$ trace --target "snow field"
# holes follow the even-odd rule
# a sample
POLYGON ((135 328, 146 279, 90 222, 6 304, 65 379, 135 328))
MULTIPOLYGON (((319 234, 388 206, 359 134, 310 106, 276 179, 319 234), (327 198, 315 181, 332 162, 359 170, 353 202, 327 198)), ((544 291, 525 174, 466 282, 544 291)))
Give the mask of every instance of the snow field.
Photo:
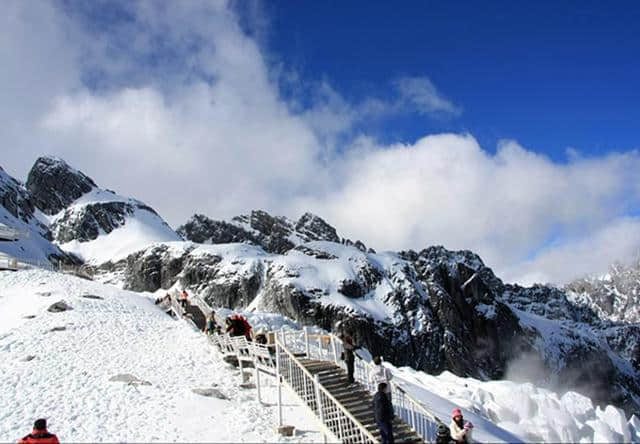
MULTIPOLYGON (((262 376, 264 404, 257 403, 257 390, 240 388, 241 377, 238 370, 222 361, 202 334, 193 330, 185 322, 173 320, 154 305, 151 297, 125 291, 65 275, 36 270, 0 273, 0 406, 0 442, 15 441, 29 432, 35 418, 48 417, 51 431, 64 441, 83 442, 156 442, 271 442, 279 440, 274 430, 277 421, 276 390, 272 378, 262 376), (130 385, 109 379, 120 374, 131 374, 152 385, 130 385), (192 388, 216 388, 230 400, 205 397, 193 393, 192 388), (74 310, 50 314, 45 308, 62 299, 70 304, 74 310), (88 299, 81 296, 90 294, 104 299, 88 299), (25 319, 24 315, 36 315, 31 319, 25 319)), ((285 422, 296 426, 300 431, 290 442, 316 442, 322 439, 310 415, 285 391, 285 422)))

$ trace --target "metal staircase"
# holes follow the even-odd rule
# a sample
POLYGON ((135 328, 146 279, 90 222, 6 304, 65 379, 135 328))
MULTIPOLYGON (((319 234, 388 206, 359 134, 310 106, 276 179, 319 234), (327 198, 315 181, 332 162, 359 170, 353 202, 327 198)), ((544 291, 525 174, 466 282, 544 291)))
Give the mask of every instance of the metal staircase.
MULTIPOLYGON (((314 375, 318 375, 318 381, 333 397, 337 401, 378 441, 380 440, 380 433, 374 419, 373 404, 373 398, 367 388, 358 383, 352 384, 347 384, 347 374, 342 368, 332 362, 308 359, 299 360, 305 368, 314 375)), ((401 443, 421 443, 425 441, 407 424, 397 417, 393 420, 393 432, 395 441, 401 443)))
MULTIPOLYGON (((244 336, 231 337, 227 334, 214 334, 209 337, 225 359, 235 359, 242 371, 243 366, 253 367, 259 401, 261 397, 260 373, 275 376, 278 382, 278 411, 279 425, 283 426, 282 388, 286 387, 298 397, 302 405, 307 407, 317 421, 326 438, 332 442, 353 443, 380 443, 381 437, 374 419, 372 389, 369 379, 370 364, 358 356, 355 363, 355 384, 347 384, 347 376, 339 357, 342 351, 342 342, 336 335, 320 333, 313 334, 306 328, 302 330, 280 330, 269 334, 274 341, 267 346, 248 341, 244 336)), ((392 401, 396 415, 393 425, 395 443, 422 443, 435 441, 436 431, 440 420, 391 380, 392 401)), ((177 315, 191 323, 196 328, 201 329, 200 323, 212 310, 198 297, 192 297, 188 317, 179 306, 176 299, 172 297, 172 305, 177 315), (199 311, 199 315, 194 315, 191 311, 199 311)), ((223 320, 216 317, 217 323, 222 324, 223 320)))

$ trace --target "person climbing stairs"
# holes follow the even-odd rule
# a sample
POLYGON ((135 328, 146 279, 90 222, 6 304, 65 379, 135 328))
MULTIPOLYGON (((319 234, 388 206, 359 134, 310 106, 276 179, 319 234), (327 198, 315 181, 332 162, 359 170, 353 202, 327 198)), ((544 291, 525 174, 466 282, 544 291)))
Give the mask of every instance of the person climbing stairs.
MULTIPOLYGON (((375 437, 381 441, 380 432, 374 418, 373 399, 368 389, 358 383, 349 383, 347 373, 334 362, 301 358, 299 360, 310 373, 319 376, 320 383, 335 399, 375 437)), ((398 443, 425 443, 423 439, 405 423, 397 417, 393 419, 394 440, 398 443)))

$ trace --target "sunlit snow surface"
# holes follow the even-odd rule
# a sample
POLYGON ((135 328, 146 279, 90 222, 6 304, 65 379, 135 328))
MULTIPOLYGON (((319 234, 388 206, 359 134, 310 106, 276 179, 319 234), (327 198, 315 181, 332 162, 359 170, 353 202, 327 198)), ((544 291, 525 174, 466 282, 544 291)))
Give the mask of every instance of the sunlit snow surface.
MULTIPOLYGON (((239 388, 240 378, 239 371, 223 362, 202 334, 191 329, 185 322, 173 320, 154 305, 150 295, 142 295, 64 275, 40 271, 0 272, 0 410, 0 442, 14 442, 29 432, 34 420, 39 417, 49 418, 50 430, 64 441, 81 442, 154 442, 270 442, 278 441, 273 429, 277 422, 276 391, 270 377, 261 378, 268 384, 264 397, 266 405, 257 403, 256 390, 239 388), (150 386, 134 386, 108 380, 114 375, 129 373, 150 382, 150 386), (193 388, 217 387, 230 401, 203 397, 192 393, 193 388), (63 298, 74 310, 49 314, 47 307, 63 298), (86 294, 100 296, 103 300, 82 298, 86 294), (55 327, 65 327, 64 331, 50 331, 55 327), (31 355, 35 357, 30 361, 23 360, 31 355)), ((312 417, 285 391, 285 422, 298 427, 298 434, 290 442, 317 442, 322 440, 312 417)))

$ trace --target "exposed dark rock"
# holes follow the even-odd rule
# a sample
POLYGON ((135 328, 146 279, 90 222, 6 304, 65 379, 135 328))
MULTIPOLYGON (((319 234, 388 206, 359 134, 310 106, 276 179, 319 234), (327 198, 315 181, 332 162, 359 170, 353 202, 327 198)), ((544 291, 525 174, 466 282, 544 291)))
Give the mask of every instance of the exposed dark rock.
POLYGON ((34 201, 32 197, 22 184, 9 175, 0 167, 0 205, 4 207, 11 215, 25 223, 36 223, 41 233, 46 237, 48 230, 43 224, 37 221, 34 216, 36 208, 34 201))
POLYGON ((327 252, 317 249, 313 249, 306 245, 300 245, 295 247, 292 251, 298 251, 303 253, 308 256, 314 257, 318 259, 322 259, 329 260, 337 259, 337 256, 327 252))
POLYGON ((66 331, 66 326, 56 326, 58 327, 54 327, 47 331, 47 332, 51 332, 66 331))
POLYGON ((258 244, 258 240, 253 235, 242 228, 224 221, 214 221, 205 216, 200 214, 196 214, 184 225, 178 228, 177 232, 183 239, 198 243, 213 243, 211 244, 248 242, 258 244))
POLYGON ((327 223, 321 218, 311 213, 305 213, 300 217, 295 226, 295 231, 303 236, 310 241, 314 241, 318 240, 334 242, 340 242, 340 239, 337 234, 336 229, 327 223))
POLYGON ((96 239, 101 234, 108 233, 124 225, 128 216, 132 216, 138 209, 144 210, 157 215, 153 209, 143 204, 133 201, 131 202, 103 202, 84 205, 80 208, 69 208, 52 224, 51 229, 54 239, 58 242, 63 244, 74 240, 84 242, 96 239))
POLYGON ((26 186, 33 198, 35 205, 46 214, 53 215, 66 208, 71 203, 96 186, 92 179, 69 166, 64 160, 49 156, 38 158, 28 175, 26 186))
POLYGON ((323 241, 340 242, 336 230, 319 217, 306 212, 296 223, 284 217, 274 217, 263 211, 257 210, 248 215, 235 216, 230 222, 212 220, 203 215, 196 214, 184 225, 178 228, 177 232, 186 240, 201 243, 208 243, 217 244, 221 243, 242 242, 249 243, 263 247, 265 251, 272 253, 283 253, 302 243, 319 240, 323 241))
POLYGON ((100 296, 96 295, 86 294, 87 295, 82 295, 83 299, 84 298, 95 300, 103 300, 104 298, 100 296))
POLYGON ((27 315, 23 317, 26 319, 32 319, 36 318, 36 315, 27 315))
POLYGON ((230 399, 219 390, 220 389, 214 388, 194 388, 196 389, 192 389, 192 392, 202 396, 208 397, 212 397, 223 400, 227 400, 230 399))
POLYGON ((71 310, 73 308, 64 301, 58 301, 50 306, 47 310, 48 311, 54 313, 62 312, 66 311, 71 310))
POLYGON ((35 359, 37 357, 33 355, 28 355, 21 359, 22 362, 29 362, 35 359))

